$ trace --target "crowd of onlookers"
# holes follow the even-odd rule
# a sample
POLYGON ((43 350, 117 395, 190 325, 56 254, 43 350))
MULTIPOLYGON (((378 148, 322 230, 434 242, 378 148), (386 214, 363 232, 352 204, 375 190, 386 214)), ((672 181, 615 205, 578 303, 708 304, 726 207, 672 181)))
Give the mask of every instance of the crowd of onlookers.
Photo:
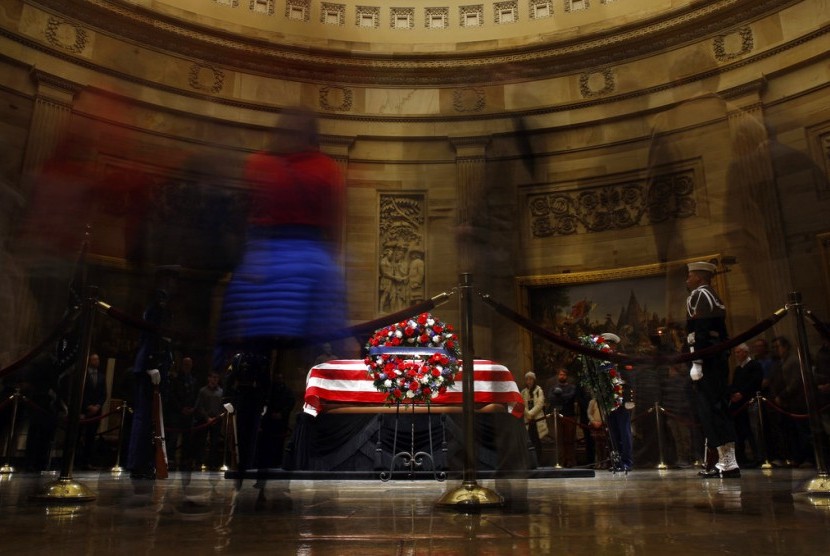
MULTIPOLYGON (((775 467, 813 467, 816 463, 805 390, 796 348, 787 337, 777 336, 770 342, 761 337, 732 349, 733 366, 729 395, 729 411, 733 418, 737 434, 736 453, 741 468, 752 468, 768 463, 775 467)), ((688 468, 705 461, 705 444, 695 413, 687 364, 655 367, 617 366, 626 383, 626 402, 632 410, 633 459, 638 467, 651 467, 661 463, 678 468, 688 468), (658 428, 655 404, 660 408, 662 438, 658 439, 658 428)), ((534 403, 538 409, 531 418, 537 425, 529 437, 541 465, 559 465, 566 467, 581 465, 603 468, 610 466, 609 444, 602 414, 592 409, 592 394, 578 382, 577 372, 562 367, 551 375, 536 377, 542 373, 532 373, 532 388, 539 385, 534 403), (542 426, 538 415, 547 415, 542 426), (558 417, 555 426, 552 422, 554 411, 558 417), (559 440, 554 451, 554 436, 559 440)), ((826 450, 830 448, 830 342, 825 341, 812 356, 816 401, 826 450)))
MULTIPOLYGON (((15 380, 6 379, 0 403, 7 401, 0 409, 0 446, 14 442, 17 446, 8 445, 2 455, 13 458, 23 446, 23 455, 15 469, 30 471, 41 471, 60 468, 60 461, 53 458, 62 455, 69 407, 72 367, 56 375, 51 357, 36 358, 15 380), (14 439, 8 436, 13 415, 16 422, 14 439), (13 402, 16 396, 16 412, 13 402)), ((194 372, 194 359, 184 355, 173 368, 161 390, 166 450, 170 470, 217 470, 231 461, 225 439, 228 428, 225 391, 221 374, 212 370, 203 376, 194 372)), ((114 466, 118 458, 122 464, 126 461, 133 393, 131 368, 116 374, 112 385, 108 388, 106 372, 97 353, 92 353, 88 361, 81 403, 79 432, 75 452, 74 468, 84 470, 106 469, 114 466)), ((295 396, 278 374, 271 383, 267 412, 261 424, 257 450, 257 465, 273 468, 280 467, 295 396)))

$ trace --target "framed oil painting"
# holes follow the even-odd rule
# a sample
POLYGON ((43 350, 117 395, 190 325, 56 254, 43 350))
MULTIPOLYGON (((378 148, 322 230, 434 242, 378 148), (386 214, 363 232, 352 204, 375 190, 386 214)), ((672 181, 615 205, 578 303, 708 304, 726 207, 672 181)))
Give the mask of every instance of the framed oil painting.
MULTIPOLYGON (((612 332, 621 338, 620 351, 633 354, 647 354, 662 350, 679 350, 685 337, 686 263, 695 260, 711 260, 722 268, 718 254, 691 259, 647 265, 577 273, 519 277, 518 282, 522 305, 527 316, 548 330, 575 340, 582 336, 612 332)), ((548 341, 525 332, 523 341, 526 367, 548 376, 561 366, 567 368, 574 362, 573 354, 548 341)), ((719 293, 726 291, 722 273, 718 273, 712 284, 719 293)))

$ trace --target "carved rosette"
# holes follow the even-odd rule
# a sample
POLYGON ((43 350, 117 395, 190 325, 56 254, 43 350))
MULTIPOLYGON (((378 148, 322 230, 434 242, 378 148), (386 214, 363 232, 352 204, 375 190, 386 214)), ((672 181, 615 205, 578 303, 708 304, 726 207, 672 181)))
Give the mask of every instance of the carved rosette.
POLYGON ((473 112, 481 112, 485 107, 486 103, 484 90, 476 87, 466 87, 453 90, 453 107, 456 112, 466 113, 473 112))
POLYGON ((319 93, 319 103, 321 108, 328 111, 345 112, 351 111, 353 102, 353 91, 348 88, 336 86, 325 86, 320 88, 319 93))
POLYGON ((581 95, 585 98, 595 97, 611 93, 615 90, 616 85, 614 75, 611 69, 607 68, 602 70, 593 72, 588 72, 581 74, 579 85, 581 95))
POLYGON ((728 62, 746 54, 752 51, 754 47, 754 40, 751 28, 747 27, 743 27, 737 31, 737 35, 740 42, 740 48, 736 51, 727 51, 727 39, 736 33, 716 36, 713 40, 713 50, 716 59, 721 62, 728 62))
POLYGON ((88 43, 88 35, 86 30, 79 26, 55 17, 49 17, 44 35, 51 46, 65 50, 72 53, 81 53, 88 43))
POLYGON ((626 229, 630 227, 661 223, 672 219, 687 218, 695 215, 697 206, 694 196, 694 173, 690 170, 657 176, 650 185, 644 180, 581 189, 542 193, 529 196, 527 207, 532 237, 539 238, 626 229))
POLYGON ((219 69, 209 65, 197 64, 193 64, 190 69, 188 84, 195 90, 204 91, 215 94, 222 90, 224 82, 224 73, 219 69))

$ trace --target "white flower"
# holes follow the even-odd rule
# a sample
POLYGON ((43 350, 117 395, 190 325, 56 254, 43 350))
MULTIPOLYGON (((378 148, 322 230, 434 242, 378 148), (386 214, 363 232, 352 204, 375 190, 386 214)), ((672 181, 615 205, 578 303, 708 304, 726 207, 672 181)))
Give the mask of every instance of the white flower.
POLYGON ((442 340, 441 336, 439 335, 434 335, 432 338, 432 342, 436 344, 440 344, 442 340))
POLYGON ((396 330, 394 334, 395 336, 395 337, 399 338, 403 337, 403 332, 400 330, 396 330))
POLYGON ((432 390, 434 391, 431 391, 430 396, 432 398, 436 398, 439 394, 440 393, 436 390, 432 390))
POLYGON ((432 327, 435 323, 435 322, 434 318, 428 318, 426 321, 427 326, 432 327))
POLYGON ((411 390, 407 390, 406 395, 407 398, 414 398, 415 396, 415 392, 411 390))
POLYGON ((384 387, 389 388, 392 386, 392 380, 388 379, 384 381, 384 387))

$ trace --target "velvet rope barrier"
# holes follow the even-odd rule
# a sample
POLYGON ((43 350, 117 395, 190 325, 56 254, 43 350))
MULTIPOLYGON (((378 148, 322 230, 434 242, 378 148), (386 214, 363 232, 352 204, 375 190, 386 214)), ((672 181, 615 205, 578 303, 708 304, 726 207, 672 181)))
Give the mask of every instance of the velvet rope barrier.
POLYGON ((4 368, 0 370, 0 379, 20 369, 30 362, 52 344, 56 342, 59 338, 75 321, 80 314, 80 308, 73 308, 73 310, 65 315, 62 321, 56 327, 49 336, 48 336, 32 350, 16 361, 4 368))
MULTIPOLYGON (((454 291, 449 292, 443 292, 423 302, 373 320, 362 323, 336 331, 326 338, 333 340, 354 337, 368 336, 376 330, 383 327, 431 310, 440 305, 447 302, 454 291)), ((183 335, 173 330, 160 327, 143 319, 132 316, 102 301, 96 301, 96 308, 105 314, 127 325, 146 331, 155 332, 167 337, 180 337, 183 335)), ((234 345, 234 341, 224 341, 223 345, 234 345)))
POLYGON ((448 292, 443 292, 423 302, 373 320, 358 324, 335 332, 330 339, 340 339, 350 337, 366 337, 372 334, 376 330, 388 325, 410 318, 415 315, 430 311, 436 307, 447 302, 455 290, 448 292))
POLYGON ((96 301, 96 308, 101 312, 123 323, 138 329, 145 331, 157 333, 162 336, 170 338, 175 337, 183 337, 184 335, 175 331, 161 327, 144 319, 132 316, 102 301, 96 301))
POLYGON ((583 345, 568 338, 554 333, 491 298, 489 294, 478 292, 483 301, 498 313, 502 315, 537 335, 561 347, 588 357, 620 363, 644 365, 663 365, 687 362, 717 354, 740 344, 771 327, 784 317, 788 311, 787 307, 782 308, 749 329, 722 343, 691 353, 681 353, 670 355, 643 356, 626 354, 621 352, 605 352, 583 345))
POLYGON ((825 342, 830 342, 830 326, 821 320, 816 317, 810 310, 805 310, 804 313, 805 318, 807 318, 825 342))

